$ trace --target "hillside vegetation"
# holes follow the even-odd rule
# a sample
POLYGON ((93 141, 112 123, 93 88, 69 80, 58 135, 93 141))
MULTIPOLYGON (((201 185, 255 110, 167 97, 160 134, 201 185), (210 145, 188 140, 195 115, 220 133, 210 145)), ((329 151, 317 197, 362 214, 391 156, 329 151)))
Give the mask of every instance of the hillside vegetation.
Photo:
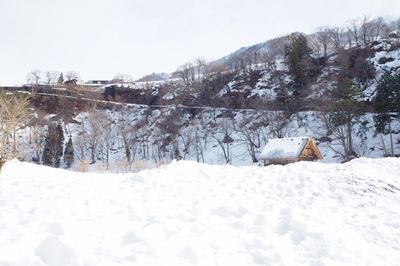
MULTIPOLYGON (((192 159, 200 162, 246 164, 257 161, 258 154, 269 138, 309 135, 315 137, 327 161, 345 161, 362 156, 394 156, 400 154, 400 126, 399 122, 400 96, 400 21, 387 22, 381 18, 371 19, 365 17, 351 22, 344 27, 325 27, 312 34, 295 33, 239 50, 218 60, 210 62, 199 59, 183 65, 172 74, 151 74, 134 83, 127 75, 118 75, 111 81, 92 83, 79 83, 79 75, 73 72, 58 76, 51 72, 46 72, 47 81, 40 71, 31 71, 27 86, 3 88, 9 91, 23 93, 30 96, 34 117, 20 120, 16 125, 2 129, 2 150, 24 159, 54 166, 72 166, 98 163, 108 170, 111 164, 119 169, 134 169, 136 164, 161 164, 174 159, 192 159), (63 156, 68 145, 70 156, 63 156)), ((6 110, 0 117, 5 118, 6 110)))

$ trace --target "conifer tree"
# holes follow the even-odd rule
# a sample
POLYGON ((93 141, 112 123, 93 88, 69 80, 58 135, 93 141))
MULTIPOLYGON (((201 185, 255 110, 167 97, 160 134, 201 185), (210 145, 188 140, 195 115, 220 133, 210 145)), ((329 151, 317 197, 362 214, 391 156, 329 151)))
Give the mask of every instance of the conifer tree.
POLYGON ((385 73, 382 77, 378 85, 377 90, 376 96, 374 100, 374 106, 376 111, 376 115, 374 117, 374 122, 376 131, 380 133, 389 132, 390 138, 391 152, 392 157, 394 153, 393 143, 392 132, 391 124, 394 113, 399 111, 397 107, 397 98, 400 90, 399 86, 400 84, 395 76, 394 76, 389 73, 385 73))
POLYGON ((46 165, 59 168, 58 167, 60 166, 61 158, 63 154, 63 147, 64 139, 63 130, 60 124, 54 125, 56 124, 50 124, 48 128, 48 132, 45 139, 45 145, 42 158, 43 164, 46 165))
POLYGON ((74 149, 72 140, 71 136, 70 136, 65 148, 64 155, 64 162, 67 168, 70 168, 74 161, 74 149))
POLYGON ((349 78, 344 75, 339 78, 337 85, 336 99, 332 109, 329 115, 332 125, 336 128, 342 127, 344 130, 339 130, 340 134, 339 139, 341 139, 344 150, 343 158, 347 161, 357 156, 357 155, 353 148, 353 127, 357 122, 362 113, 362 104, 358 101, 362 96, 362 90, 349 78))
POLYGON ((395 110, 397 113, 397 117, 400 118, 400 72, 394 76, 394 87, 395 93, 394 91, 395 97, 394 95, 395 106, 395 110))
POLYGON ((286 60, 289 70, 290 75, 293 77, 293 81, 294 93, 297 94, 299 93, 299 89, 304 89, 309 81, 310 71, 312 67, 313 63, 311 55, 312 51, 305 36, 301 34, 297 36, 294 36, 290 44, 286 48, 285 54, 286 60))
POLYGON ((58 79, 58 84, 63 84, 64 83, 64 79, 63 74, 61 71, 59 78, 58 79))

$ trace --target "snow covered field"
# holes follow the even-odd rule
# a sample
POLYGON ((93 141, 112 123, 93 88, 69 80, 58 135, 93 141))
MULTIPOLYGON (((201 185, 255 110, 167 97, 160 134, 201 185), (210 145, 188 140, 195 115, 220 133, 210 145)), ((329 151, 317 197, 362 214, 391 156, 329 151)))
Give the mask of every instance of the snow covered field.
POLYGON ((361 158, 345 164, 331 164, 303 162, 284 166, 256 167, 214 166, 185 161, 175 162, 166 166, 133 174, 80 174, 16 161, 8 162, 0 175, 0 265, 175 265, 398 265, 400 260, 400 158, 370 159, 361 158))

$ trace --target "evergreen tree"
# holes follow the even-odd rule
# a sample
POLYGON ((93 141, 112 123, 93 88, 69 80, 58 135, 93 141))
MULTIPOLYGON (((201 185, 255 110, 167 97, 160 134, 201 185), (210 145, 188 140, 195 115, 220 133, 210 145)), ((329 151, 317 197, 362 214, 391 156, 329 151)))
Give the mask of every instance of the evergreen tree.
POLYGON ((295 101, 293 95, 288 89, 286 85, 282 82, 278 88, 277 87, 277 92, 276 99, 279 104, 280 102, 280 108, 281 108, 287 112, 290 113, 292 113, 297 106, 297 101, 295 101))
POLYGON ((339 78, 337 85, 336 101, 333 106, 333 109, 330 114, 332 120, 334 125, 338 126, 344 126, 345 129, 342 136, 345 139, 344 144, 344 151, 345 161, 349 160, 357 155, 353 148, 353 126, 362 113, 362 105, 359 101, 362 95, 361 89, 357 86, 354 83, 351 79, 345 76, 339 78))
POLYGON ((46 165, 59 168, 58 167, 60 166, 60 161, 63 154, 63 145, 64 139, 63 130, 60 124, 54 125, 56 124, 50 124, 48 128, 48 131, 45 140, 45 145, 42 158, 43 164, 46 165))
POLYGON ((74 161, 74 149, 72 140, 71 136, 70 136, 65 148, 64 155, 64 162, 67 168, 70 168, 74 161))
POLYGON ((395 110, 397 113, 398 118, 400 118, 400 71, 398 74, 394 75, 394 91, 395 97, 394 95, 395 101, 395 110))
POLYGON ((58 84, 63 84, 64 83, 64 79, 63 74, 61 71, 59 78, 58 79, 58 84))
POLYGON ((391 75, 390 73, 386 72, 382 77, 379 83, 377 88, 377 92, 374 101, 374 106, 376 111, 376 115, 374 117, 374 122, 376 131, 380 133, 389 132, 390 136, 391 152, 392 157, 394 153, 393 142, 391 125, 392 119, 392 113, 398 112, 397 104, 397 100, 399 92, 399 80, 400 75, 396 76, 391 75))
POLYGON ((378 85, 376 95, 374 101, 374 106, 377 114, 375 118, 375 126, 378 132, 382 133, 385 129, 385 127, 391 120, 389 113, 395 111, 396 107, 396 97, 395 88, 396 82, 395 77, 386 72, 382 77, 378 85))
POLYGON ((307 39, 304 35, 300 34, 292 38, 291 44, 286 47, 285 55, 287 64, 289 69, 289 73, 293 78, 293 91, 295 95, 299 94, 300 90, 308 86, 311 78, 315 75, 314 70, 315 66, 313 58, 311 56, 312 50, 309 46, 307 39))

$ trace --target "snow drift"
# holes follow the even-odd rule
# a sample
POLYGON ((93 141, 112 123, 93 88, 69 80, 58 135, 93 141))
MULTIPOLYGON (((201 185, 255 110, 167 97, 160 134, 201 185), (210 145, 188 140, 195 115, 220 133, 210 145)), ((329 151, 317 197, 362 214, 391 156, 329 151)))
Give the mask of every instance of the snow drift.
POLYGON ((331 164, 300 162, 286 166, 252 167, 214 166, 185 161, 177 162, 156 169, 143 171, 137 174, 81 174, 15 161, 7 163, 0 176, 0 265, 247 265, 398 265, 400 257, 400 159, 367 159, 361 158, 345 164, 331 164))

